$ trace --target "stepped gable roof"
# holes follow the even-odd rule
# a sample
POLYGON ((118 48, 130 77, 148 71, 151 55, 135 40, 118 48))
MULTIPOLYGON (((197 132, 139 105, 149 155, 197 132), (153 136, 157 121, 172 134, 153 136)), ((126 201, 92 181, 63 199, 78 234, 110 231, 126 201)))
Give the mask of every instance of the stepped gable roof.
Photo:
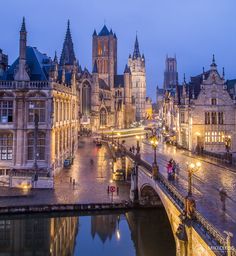
POLYGON ((72 38, 70 30, 70 21, 68 21, 66 34, 65 39, 63 45, 63 47, 60 60, 60 64, 61 66, 66 65, 73 65, 76 60, 74 49, 72 38))
POLYGON ((105 90, 109 90, 110 92, 110 88, 107 84, 103 79, 99 78, 99 88, 105 90))
POLYGON ((124 87, 124 76, 122 75, 115 75, 114 80, 114 86, 115 88, 124 87))
POLYGON ((99 36, 109 36, 110 34, 110 33, 106 25, 104 25, 102 29, 98 35, 99 36))
MULTIPOLYGON (((26 48, 26 69, 30 78, 30 81, 47 81, 49 77, 49 72, 51 65, 52 61, 51 60, 46 54, 42 54, 42 53, 38 51, 36 47, 32 47, 28 46, 26 48)), ((6 72, 3 79, 6 80, 14 80, 14 75, 18 65, 19 65, 19 59, 18 57, 15 61, 6 72)))

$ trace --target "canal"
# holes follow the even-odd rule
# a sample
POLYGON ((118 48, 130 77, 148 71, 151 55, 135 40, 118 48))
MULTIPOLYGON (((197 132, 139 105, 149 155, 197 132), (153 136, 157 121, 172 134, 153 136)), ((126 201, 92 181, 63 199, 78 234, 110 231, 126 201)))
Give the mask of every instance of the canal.
POLYGON ((79 214, 41 215, 31 215, 23 216, 23 215, 0 218, 0 255, 22 256, 26 255, 45 256, 49 255, 58 256, 67 256, 71 255, 78 256, 160 256, 176 256, 175 243, 168 219, 164 209, 149 209, 147 210, 134 210, 126 212, 111 212, 79 214))

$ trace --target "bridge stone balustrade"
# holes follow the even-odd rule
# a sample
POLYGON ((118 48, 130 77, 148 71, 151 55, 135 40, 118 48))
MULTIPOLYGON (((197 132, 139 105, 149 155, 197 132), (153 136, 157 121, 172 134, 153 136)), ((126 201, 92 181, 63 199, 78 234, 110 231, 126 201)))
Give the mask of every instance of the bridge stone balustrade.
MULTIPOLYGON (((186 218, 185 209, 185 197, 179 193, 179 192, 162 174, 158 173, 157 179, 154 179, 152 175, 152 166, 145 161, 139 158, 129 151, 123 146, 119 144, 119 150, 126 155, 126 162, 133 165, 133 171, 131 177, 131 183, 130 198, 134 203, 162 205, 166 211, 174 236, 176 243, 176 255, 181 256, 208 256, 217 255, 227 256, 227 244, 226 237, 220 232, 196 210, 193 219, 186 218)), ((230 256, 236 256, 236 250, 232 245, 231 247, 230 256)), ((117 151, 117 144, 116 147, 109 147, 115 151, 117 151)))

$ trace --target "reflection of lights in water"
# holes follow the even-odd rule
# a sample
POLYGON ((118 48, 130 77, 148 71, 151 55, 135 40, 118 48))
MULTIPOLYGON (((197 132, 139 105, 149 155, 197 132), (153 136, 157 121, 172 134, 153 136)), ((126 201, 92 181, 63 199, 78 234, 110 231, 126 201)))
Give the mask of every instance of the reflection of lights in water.
POLYGON ((117 229, 116 234, 117 240, 120 240, 120 231, 118 230, 117 229))

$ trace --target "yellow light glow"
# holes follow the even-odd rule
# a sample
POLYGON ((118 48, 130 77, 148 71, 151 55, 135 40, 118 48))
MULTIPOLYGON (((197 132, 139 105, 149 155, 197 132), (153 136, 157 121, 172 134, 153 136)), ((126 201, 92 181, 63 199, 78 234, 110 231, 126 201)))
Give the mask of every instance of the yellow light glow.
POLYGON ((118 133, 116 134, 119 136, 122 134, 118 133))
POLYGON ((195 164, 193 163, 192 164, 191 162, 190 167, 192 170, 195 166, 195 164))
POLYGON ((196 165, 199 169, 201 167, 201 163, 199 162, 197 162, 196 165))
POLYGON ((113 183, 113 180, 111 178, 109 182, 112 183, 113 183))

